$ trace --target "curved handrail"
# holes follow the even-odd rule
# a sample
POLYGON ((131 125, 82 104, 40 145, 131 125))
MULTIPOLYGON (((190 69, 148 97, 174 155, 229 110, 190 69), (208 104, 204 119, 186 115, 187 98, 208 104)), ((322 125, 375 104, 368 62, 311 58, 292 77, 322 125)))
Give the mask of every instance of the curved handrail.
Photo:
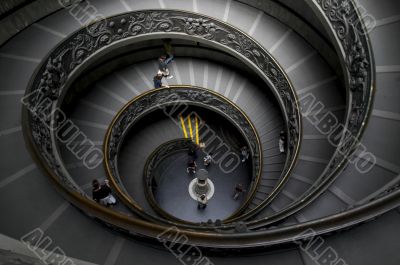
MULTIPOLYGON (((53 103, 53 111, 60 105, 66 89, 71 82, 71 75, 75 76, 79 73, 78 66, 83 69, 89 61, 88 59, 103 52, 112 44, 120 44, 124 40, 133 39, 141 35, 159 32, 172 35, 173 31, 179 32, 181 37, 185 34, 190 37, 222 48, 232 53, 255 69, 259 75, 271 85, 284 112, 288 127, 289 141, 293 148, 289 149, 288 159, 292 162, 282 179, 287 180, 289 174, 294 165, 300 145, 301 123, 296 95, 287 77, 278 63, 262 47, 243 32, 221 21, 193 13, 173 10, 145 10, 111 17, 104 21, 100 21, 89 26, 87 30, 81 30, 72 34, 69 38, 50 53, 49 57, 37 70, 27 90, 27 94, 33 94, 38 93, 47 98, 53 103), (123 27, 117 29, 115 25, 123 27)), ((36 115, 29 115, 31 127, 33 131, 33 139, 38 152, 52 168, 57 168, 56 172, 65 185, 85 195, 74 182, 60 160, 54 131, 48 129, 50 123, 59 124, 54 120, 52 108, 46 108, 42 114, 48 118, 44 123, 36 115)), ((33 97, 29 99, 36 105, 41 97, 33 97)))
POLYGON ((153 183, 154 175, 153 170, 168 156, 174 153, 182 151, 189 151, 190 149, 195 147, 195 145, 192 141, 185 138, 182 138, 169 141, 163 144, 156 148, 148 158, 144 167, 143 174, 144 182, 145 186, 144 188, 146 197, 154 210, 166 219, 173 220, 178 222, 182 222, 182 220, 170 214, 159 206, 154 196, 153 189, 153 183), (163 157, 158 155, 163 152, 163 157), (170 152, 165 153, 164 149, 170 152))
MULTIPOLYGON (((154 111, 176 104, 196 105, 204 108, 213 110, 226 118, 239 130, 250 148, 250 152, 252 156, 253 177, 255 181, 252 184, 248 197, 245 201, 246 204, 254 195, 261 177, 262 169, 262 150, 260 140, 255 127, 245 113, 236 106, 233 102, 221 95, 211 90, 195 86, 177 85, 165 88, 154 89, 146 92, 134 98, 124 105, 121 109, 115 116, 110 125, 107 131, 104 142, 105 165, 106 175, 122 200, 132 209, 137 211, 141 211, 141 214, 147 215, 139 205, 122 189, 117 164, 117 156, 122 145, 125 137, 135 123, 146 115, 154 111)), ((192 222, 184 221, 177 218, 170 218, 188 225, 193 224, 192 222)))
POLYGON ((317 12, 323 16, 324 25, 335 42, 335 46, 340 58, 346 80, 347 96, 347 112, 342 135, 336 151, 321 175, 315 182, 313 186, 294 202, 284 209, 277 213, 262 219, 249 222, 249 226, 255 228, 259 228, 283 219, 299 211, 311 203, 331 185, 347 164, 349 159, 360 144, 360 140, 366 126, 372 108, 375 83, 375 66, 373 54, 367 30, 358 11, 357 6, 354 1, 335 1, 313 0, 306 0, 310 6, 317 12))
MULTIPOLYGON (((317 229, 319 233, 326 233, 336 229, 341 229, 364 221, 374 217, 396 207, 399 203, 399 199, 400 192, 397 190, 392 193, 369 203, 342 213, 319 220, 291 227, 275 229, 268 231, 251 232, 238 235, 225 235, 209 233, 208 234, 184 231, 185 234, 192 236, 191 241, 200 246, 207 246, 205 243, 212 247, 228 248, 229 246, 238 248, 253 247, 270 244, 271 242, 276 243, 289 242, 288 236, 293 232, 306 227, 312 227, 317 229), (270 236, 271 241, 266 242, 265 236, 270 236), (238 239, 244 246, 237 246, 238 239)), ((55 149, 45 140, 50 136, 50 132, 43 126, 38 123, 34 125, 28 123, 24 125, 24 132, 28 131, 29 143, 32 143, 32 147, 46 171, 57 183, 59 188, 63 191, 74 204, 85 210, 87 214, 92 214, 100 218, 106 222, 111 222, 137 235, 139 234, 148 237, 155 238, 157 232, 160 232, 165 226, 151 224, 137 219, 127 217, 111 211, 88 200, 74 189, 73 185, 67 188, 68 183, 62 182, 63 178, 60 174, 63 170, 55 157, 47 156, 46 153, 52 153, 55 149), (30 134, 34 128, 35 135, 30 134), (43 144, 41 148, 37 146, 43 144)), ((368 114, 367 116, 369 104, 361 113, 356 112, 352 113, 356 118, 351 124, 357 128, 357 136, 361 136, 368 114)), ((62 82, 60 83, 52 78, 51 84, 55 83, 56 89, 54 90, 50 87, 43 84, 47 95, 52 99, 56 101, 59 94, 58 85, 62 86, 62 82)), ((337 173, 344 164, 336 159, 332 162, 339 167, 331 170, 337 173)), ((356 102, 363 102, 366 96, 361 92, 361 98, 351 97, 356 102)), ((359 83, 355 82, 355 95, 360 95, 359 83)), ((83 59, 82 55, 79 51, 76 55, 79 63, 82 63, 83 59)), ((347 146, 342 149, 352 152, 355 146, 347 146)), ((370 103, 372 94, 367 93, 368 102, 370 103)), ((27 118, 28 112, 24 107, 23 115, 27 118)), ((374 90, 369 86, 361 86, 361 89, 369 89, 374 90)), ((100 39, 107 42, 107 36, 103 35, 100 39)), ((40 82, 40 79, 33 82, 38 86, 40 82)), ((373 82, 373 79, 369 77, 366 82, 373 82)), ((356 103, 353 107, 359 107, 356 103)), ((45 66, 41 65, 43 71, 45 66)), ((57 68, 59 66, 49 65, 57 68)), ((49 63, 54 62, 50 59, 49 63)))
MULTIPOLYGON (((50 177, 57 189, 73 204, 83 210, 84 213, 92 217, 96 216, 99 220, 117 231, 158 243, 168 242, 168 239, 161 236, 172 229, 178 233, 177 235, 184 235, 189 239, 186 244, 204 248, 211 251, 215 250, 232 251, 259 248, 281 244, 294 243, 294 240, 306 240, 312 236, 330 233, 339 230, 355 226, 368 221, 392 209, 397 208, 400 203, 400 189, 389 195, 375 200, 366 205, 354 208, 347 212, 337 214, 330 217, 293 226, 270 230, 264 230, 256 232, 233 233, 223 234, 216 232, 205 233, 165 226, 147 222, 115 212, 98 204, 93 201, 88 201, 78 193, 64 187, 58 180, 58 176, 54 175, 52 169, 35 154, 33 154, 40 166, 50 177), (312 228, 313 235, 303 233, 312 228)), ((27 119, 26 114, 23 113, 23 120, 27 119)), ((24 131, 28 128, 23 123, 24 131)), ((28 139, 27 143, 29 144, 32 142, 28 139)), ((24 135, 29 138, 31 135, 24 135)))

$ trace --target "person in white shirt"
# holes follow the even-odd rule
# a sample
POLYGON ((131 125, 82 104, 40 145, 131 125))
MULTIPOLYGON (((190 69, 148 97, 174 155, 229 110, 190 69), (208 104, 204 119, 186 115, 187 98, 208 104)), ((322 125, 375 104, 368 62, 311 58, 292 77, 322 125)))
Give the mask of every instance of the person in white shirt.
POLYGON ((204 164, 204 166, 208 167, 212 161, 212 153, 208 154, 203 158, 204 164))

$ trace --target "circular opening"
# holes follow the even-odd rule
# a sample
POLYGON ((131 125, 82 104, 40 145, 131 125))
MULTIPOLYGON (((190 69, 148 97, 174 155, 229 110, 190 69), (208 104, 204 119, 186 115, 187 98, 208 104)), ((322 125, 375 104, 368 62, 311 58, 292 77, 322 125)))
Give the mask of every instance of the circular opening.
POLYGON ((254 179, 253 173, 252 157, 248 151, 248 156, 242 156, 242 149, 249 150, 247 142, 237 127, 228 119, 216 111, 195 105, 190 105, 183 111, 178 111, 170 116, 164 114, 173 112, 173 107, 155 111, 145 116, 131 128, 124 140, 118 158, 118 168, 125 190, 136 200, 150 199, 154 201, 153 209, 163 215, 167 214, 179 219, 191 222, 204 222, 210 220, 222 220, 228 217, 240 207, 245 199, 254 179), (140 174, 133 172, 144 172, 149 184, 144 186, 151 198, 140 198, 140 187, 136 184, 140 174), (206 205, 201 205, 200 198, 203 192, 207 199, 206 205), (236 195, 236 188, 239 184, 243 191, 236 195), (141 166, 146 165, 143 171, 137 169, 141 166), (188 142, 188 144, 182 146, 182 142, 188 142))

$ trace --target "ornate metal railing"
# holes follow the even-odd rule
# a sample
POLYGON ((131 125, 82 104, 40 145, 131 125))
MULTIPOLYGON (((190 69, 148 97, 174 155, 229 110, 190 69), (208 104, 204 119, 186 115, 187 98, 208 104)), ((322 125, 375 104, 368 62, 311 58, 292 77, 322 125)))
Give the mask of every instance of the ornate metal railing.
POLYGON ((62 101, 74 77, 78 76, 80 68, 84 69, 90 62, 91 58, 99 55, 112 47, 114 43, 121 45, 122 41, 131 41, 143 35, 161 38, 167 36, 186 37, 213 45, 233 54, 250 66, 271 86, 283 110, 287 124, 289 147, 287 157, 289 163, 281 182, 285 181, 294 165, 300 145, 301 123, 298 105, 294 91, 288 79, 276 61, 257 43, 243 32, 223 22, 205 16, 182 11, 164 10, 146 10, 116 16, 98 22, 74 33, 53 50, 37 70, 27 90, 26 105, 31 106, 41 106, 40 111, 24 108, 24 112, 29 121, 27 127, 28 137, 32 142, 36 155, 44 160, 49 169, 57 175, 59 179, 67 188, 85 195, 75 183, 61 161, 56 138, 55 131, 63 122, 62 118, 58 117, 57 107, 61 105, 62 101))
MULTIPOLYGON (((358 7, 353 1, 349 0, 330 1, 318 0, 305 0, 319 15, 324 25, 328 30, 328 32, 336 42, 334 43, 340 58, 346 82, 347 98, 347 113, 345 121, 342 127, 341 138, 334 154, 321 175, 314 183, 311 188, 293 203, 276 214, 249 223, 249 227, 258 228, 270 224, 288 217, 308 205, 330 186, 347 164, 355 150, 357 149, 360 143, 360 139, 364 130, 372 107, 375 77, 375 68, 373 56, 369 41, 368 34, 361 17, 358 13, 358 7)), ((252 212, 247 218, 255 216, 256 212, 252 212)))
POLYGON ((138 121, 147 115, 157 110, 164 110, 165 115, 174 120, 178 118, 171 116, 166 109, 171 106, 175 109, 181 107, 199 106, 213 111, 224 117, 237 128, 248 145, 252 160, 252 177, 253 181, 249 191, 249 198, 253 196, 261 176, 262 162, 262 153, 261 144, 256 131, 249 118, 237 107, 227 99, 217 93, 207 89, 191 86, 172 86, 168 88, 155 89, 142 94, 133 99, 124 106, 117 114, 111 123, 106 135, 104 143, 105 166, 107 174, 121 198, 128 204, 139 210, 142 210, 127 193, 123 191, 123 186, 118 169, 118 155, 121 147, 127 134, 138 121))
MULTIPOLYGON (((56 145, 54 131, 61 122, 62 118, 56 115, 55 108, 61 104, 62 98, 68 88, 70 76, 78 72, 79 66, 89 62, 93 55, 99 54, 114 43, 148 34, 155 36, 159 33, 170 36, 177 36, 191 38, 218 46, 237 56, 259 72, 270 84, 285 112, 285 118, 287 122, 290 142, 294 144, 288 157, 292 167, 298 152, 301 127, 296 97, 287 78, 277 63, 267 52, 244 33, 222 22, 200 15, 187 12, 164 10, 148 10, 116 16, 92 25, 73 34, 52 52, 36 72, 27 90, 27 105, 37 106, 36 112, 24 107, 24 118, 28 118, 28 123, 24 123, 24 132, 41 165, 55 182, 58 189, 74 204, 88 214, 132 235, 154 239, 165 230, 166 226, 154 224, 120 214, 105 208, 87 199, 70 177, 61 160, 56 145), (43 106, 43 99, 48 99, 50 104, 43 106), (289 122, 291 117, 295 118, 294 123, 289 122)), ((354 2, 350 1, 317 1, 307 0, 310 5, 321 17, 330 33, 340 55, 347 82, 349 107, 345 126, 351 133, 355 140, 342 142, 327 169, 318 181, 318 186, 296 204, 274 219, 282 219, 306 205, 330 183, 345 165, 346 160, 355 148, 365 126, 372 101, 374 79, 373 58, 366 32, 354 2), (355 20, 361 23, 354 24, 355 20)), ((290 242, 301 231, 312 227, 317 235, 352 226, 375 217, 399 205, 399 190, 395 189, 383 197, 376 199, 365 205, 319 220, 289 227, 253 232, 249 231, 239 234, 199 233, 183 229, 181 232, 189 237, 191 243, 208 248, 238 249, 290 242)), ((273 217, 250 225, 255 228, 271 223, 273 217)))
POLYGON ((170 214, 160 207, 155 199, 154 194, 157 188, 156 182, 157 168, 165 159, 178 152, 186 152, 197 147, 191 140, 185 139, 177 139, 165 143, 158 147, 148 158, 144 167, 143 175, 145 186, 144 188, 146 196, 150 204, 155 211, 165 218, 176 221, 181 222, 183 221, 170 214))
POLYGON ((343 66, 343 70, 346 78, 346 84, 348 95, 348 109, 344 131, 342 138, 337 148, 337 152, 330 162, 321 180, 333 174, 347 163, 348 159, 360 144, 360 139, 368 120, 373 101, 373 95, 375 87, 375 65, 367 30, 364 25, 361 15, 358 12, 358 7, 354 1, 347 0, 337 1, 313 0, 311 5, 324 15, 325 23, 337 41, 336 42, 343 66))

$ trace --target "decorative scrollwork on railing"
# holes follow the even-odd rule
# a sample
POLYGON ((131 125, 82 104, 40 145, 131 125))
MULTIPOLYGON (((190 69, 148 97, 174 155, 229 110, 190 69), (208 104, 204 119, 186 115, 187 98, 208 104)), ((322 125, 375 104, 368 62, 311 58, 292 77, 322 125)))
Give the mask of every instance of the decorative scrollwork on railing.
MULTIPOLYGON (((120 148, 122 145, 125 137, 133 126, 142 118, 152 112, 178 104, 182 104, 186 106, 199 106, 216 112, 229 120, 241 133, 248 145, 252 160, 252 179, 256 180, 249 194, 253 194, 261 175, 262 153, 261 144, 254 127, 245 114, 238 109, 235 105, 216 93, 209 90, 195 87, 181 86, 166 88, 153 90, 139 96, 131 101, 117 115, 110 126, 105 139, 105 161, 108 175, 117 185, 121 185, 121 182, 117 166, 117 161, 120 148)), ((115 187, 118 191, 122 192, 121 187, 115 187)))
POLYGON ((257 43, 243 32, 225 23, 206 16, 183 11, 167 10, 148 10, 128 13, 108 18, 97 22, 76 32, 54 49, 40 68, 28 89, 27 93, 34 106, 39 106, 44 98, 52 104, 43 110, 43 116, 48 117, 44 120, 32 112, 28 112, 29 120, 29 129, 36 151, 50 168, 54 169, 55 173, 66 186, 79 191, 63 166, 62 162, 57 159, 58 150, 53 145, 51 138, 53 131, 48 128, 57 126, 57 119, 51 116, 53 108, 62 104, 60 96, 65 94, 65 90, 69 89, 65 85, 71 73, 98 51, 117 41, 151 33, 165 33, 186 34, 200 41, 215 43, 226 48, 236 55, 247 59, 267 77, 282 105, 287 120, 289 148, 287 154, 288 161, 294 161, 299 151, 301 127, 300 115, 295 94, 289 82, 281 68, 269 54, 257 43), (30 96, 40 94, 40 97, 30 96))
POLYGON ((349 114, 345 125, 346 131, 350 133, 352 137, 347 136, 345 141, 339 144, 336 155, 332 160, 325 175, 331 174, 355 149, 359 143, 359 139, 367 121, 372 103, 374 75, 374 65, 372 53, 370 47, 367 30, 364 25, 362 18, 358 13, 358 8, 354 1, 346 0, 337 0, 333 1, 321 0, 315 0, 315 5, 317 5, 324 14, 330 26, 334 32, 343 52, 343 60, 345 64, 348 79, 347 80, 350 96, 349 114))
POLYGON ((144 176, 146 185, 149 189, 152 185, 151 183, 154 176, 154 171, 163 160, 168 157, 172 154, 181 151, 188 151, 196 147, 193 141, 186 139, 176 139, 178 140, 173 140, 163 144, 156 149, 150 156, 147 160, 146 164, 144 168, 144 176))
MULTIPOLYGON (((162 216, 168 219, 176 220, 176 218, 172 216, 162 209, 155 200, 154 195, 155 189, 157 185, 155 183, 158 181, 155 181, 156 175, 156 170, 160 164, 167 158, 171 155, 177 152, 183 151, 187 152, 192 149, 196 147, 193 141, 186 139, 177 139, 165 143, 158 147, 147 159, 146 163, 144 167, 144 174, 143 174, 145 186, 144 188, 146 196, 150 204, 156 212, 157 212, 162 216)), ((181 222, 183 220, 177 220, 181 222)))
MULTIPOLYGON (((151 33, 167 33, 180 35, 185 34, 196 40, 216 44, 242 58, 246 58, 254 70, 259 70, 268 78, 281 103, 286 116, 289 136, 288 160, 294 160, 298 153, 301 128, 300 116, 295 94, 283 71, 270 55, 257 43, 241 31, 222 22, 205 16, 188 12, 167 10, 148 10, 133 12, 116 16, 98 22, 74 33, 51 52, 37 71, 27 91, 29 104, 41 107, 44 99, 50 100, 50 107, 43 108, 40 115, 24 110, 29 119, 27 133, 36 154, 58 179, 57 184, 74 204, 83 208, 90 216, 94 216, 111 226, 142 237, 154 239, 165 227, 155 225, 116 213, 112 215, 100 206, 90 202, 72 192, 79 189, 73 183, 59 158, 58 151, 51 140, 53 132, 50 128, 57 128, 57 118, 51 115, 53 108, 61 105, 62 97, 68 88, 66 84, 73 70, 77 72, 81 64, 91 59, 92 55, 115 42, 151 33)), ((307 0, 320 9, 340 42, 349 79, 351 109, 346 126, 358 138, 363 130, 371 103, 374 68, 369 42, 361 23, 356 27, 345 21, 354 16, 357 20, 362 21, 352 0, 307 0)), ((189 234, 190 241, 208 248, 237 249, 291 242, 298 233, 309 228, 315 228, 316 235, 351 226, 359 222, 361 215, 367 218, 378 215, 361 209, 354 215, 341 213, 340 218, 328 217, 309 224, 301 224, 276 231, 261 230, 256 233, 247 232, 237 237, 225 237, 220 234, 197 234, 194 230, 182 232, 189 234)), ((331 160, 332 170, 325 175, 329 176, 345 158, 339 154, 331 160)), ((355 145, 351 143, 339 147, 343 154, 349 154, 355 145)), ((116 147, 118 143, 110 141, 110 146, 116 147)), ((110 155, 116 155, 110 151, 110 155)))
POLYGON ((372 52, 369 41, 367 32, 365 28, 362 19, 358 13, 356 4, 350 0, 306 0, 314 7, 320 11, 325 18, 327 26, 331 29, 339 45, 338 53, 342 55, 344 68, 347 77, 346 84, 348 88, 348 115, 344 124, 343 124, 342 139, 339 143, 333 156, 323 172, 310 189, 294 202, 286 208, 264 220, 260 219, 252 222, 251 227, 256 228, 268 225, 285 218, 305 207, 315 199, 323 190, 327 189, 339 174, 341 169, 346 165, 350 157, 359 144, 360 139, 366 124, 372 104, 375 69, 372 52))

